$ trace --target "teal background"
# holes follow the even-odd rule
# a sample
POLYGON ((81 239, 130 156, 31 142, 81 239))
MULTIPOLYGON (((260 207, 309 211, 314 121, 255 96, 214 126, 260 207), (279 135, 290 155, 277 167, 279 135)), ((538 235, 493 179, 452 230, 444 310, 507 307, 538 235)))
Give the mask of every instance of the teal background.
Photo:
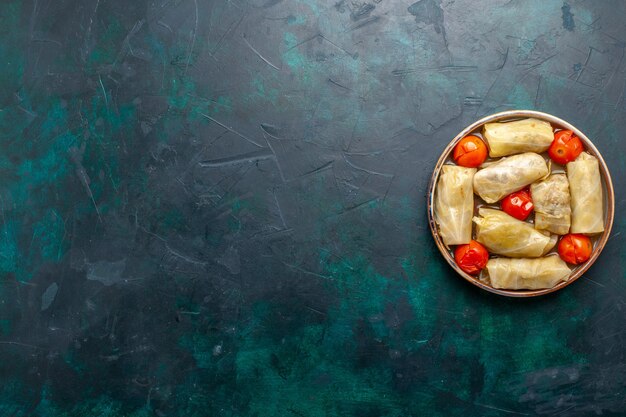
POLYGON ((509 415, 618 416, 626 414, 626 295, 624 239, 624 174, 626 3, 619 1, 586 2, 485 0, 356 1, 266 0, 4 0, 0 6, 0 373, 0 416, 133 416, 494 416, 509 415), (555 294, 531 300, 507 299, 487 293, 461 280, 436 251, 426 220, 426 188, 438 156, 455 134, 481 116, 505 109, 535 109, 561 116, 588 134, 603 154, 615 180, 617 214, 612 236, 599 260, 582 279, 555 294))

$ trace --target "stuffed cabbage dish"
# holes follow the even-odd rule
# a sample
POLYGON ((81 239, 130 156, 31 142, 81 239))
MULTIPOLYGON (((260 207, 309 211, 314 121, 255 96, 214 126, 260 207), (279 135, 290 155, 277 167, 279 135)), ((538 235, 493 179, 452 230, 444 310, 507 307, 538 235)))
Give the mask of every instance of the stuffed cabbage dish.
POLYGON ((604 230, 605 213, 603 188, 598 159, 588 152, 580 139, 570 130, 554 129, 550 123, 537 119, 530 118, 513 121, 486 123, 481 130, 463 138, 457 143, 453 153, 440 172, 434 193, 434 216, 441 239, 451 252, 459 269, 494 288, 512 290, 533 290, 551 288, 569 279, 572 269, 590 259, 596 237, 604 230))

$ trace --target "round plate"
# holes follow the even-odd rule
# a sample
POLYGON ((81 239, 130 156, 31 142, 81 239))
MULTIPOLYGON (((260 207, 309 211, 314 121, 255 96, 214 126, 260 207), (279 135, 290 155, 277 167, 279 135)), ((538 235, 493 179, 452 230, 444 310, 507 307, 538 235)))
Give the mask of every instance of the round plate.
POLYGON ((601 155, 588 137, 573 125, 555 116, 542 112, 526 110, 514 110, 494 114, 483 118, 473 123, 461 131, 449 144, 444 150, 435 167, 428 189, 428 214, 430 229, 441 254, 460 276, 473 284, 485 290, 501 295, 513 297, 529 297, 547 294, 561 289, 572 283, 585 273, 596 260, 603 249, 609 237, 614 219, 614 191, 609 171, 606 164, 601 155), (596 238, 593 251, 589 260, 573 269, 568 280, 559 283, 551 288, 535 290, 516 290, 496 289, 461 270, 457 265, 451 252, 443 242, 439 234, 434 214, 434 194, 440 171, 442 167, 448 159, 455 146, 461 139, 469 134, 479 131, 485 123, 499 122, 531 117, 549 122, 555 128, 572 130, 583 142, 587 151, 598 159, 603 188, 604 198, 605 219, 604 232, 596 238))

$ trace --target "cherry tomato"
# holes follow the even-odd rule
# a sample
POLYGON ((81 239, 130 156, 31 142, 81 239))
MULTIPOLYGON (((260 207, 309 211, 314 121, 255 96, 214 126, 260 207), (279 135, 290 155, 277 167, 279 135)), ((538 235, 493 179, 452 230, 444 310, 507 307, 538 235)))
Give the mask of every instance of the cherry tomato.
POLYGON ((561 239, 558 245, 558 252, 561 258, 566 262, 572 264, 580 264, 588 260, 591 255, 592 249, 592 245, 591 241, 587 236, 580 234, 568 234, 561 239))
POLYGON ((487 147, 481 139, 473 135, 469 135, 460 140, 454 149, 453 156, 454 161, 460 166, 473 168, 481 165, 487 157, 487 147))
POLYGON ((467 273, 473 275, 477 275, 486 266, 489 256, 488 251, 479 243, 471 239, 470 244, 460 245, 455 249, 455 261, 460 268, 467 273))
POLYGON ((563 165, 574 160, 579 156, 583 149, 583 145, 579 138, 570 130, 562 130, 554 133, 554 139, 548 150, 548 153, 551 159, 555 162, 563 165))
POLYGON ((528 188, 512 193, 502 199, 501 204, 502 210, 508 214, 520 220, 525 220, 533 209, 534 205, 528 188))

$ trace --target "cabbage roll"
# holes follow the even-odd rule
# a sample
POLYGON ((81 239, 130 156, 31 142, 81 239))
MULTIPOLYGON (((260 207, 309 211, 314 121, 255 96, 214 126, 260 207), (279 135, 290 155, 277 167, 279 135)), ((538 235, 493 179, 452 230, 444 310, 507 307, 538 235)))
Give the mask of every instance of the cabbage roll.
POLYGON ((494 203, 511 193, 519 190, 539 179, 546 176, 549 172, 548 167, 543 157, 535 153, 529 152, 501 159, 497 162, 490 165, 478 171, 474 177, 473 182, 474 191, 484 200, 488 203, 494 203))
POLYGON ((511 122, 499 123, 501 122, 484 124, 483 135, 489 143, 489 155, 492 157, 497 157, 515 154, 523 152, 533 152, 540 153, 547 150, 551 144, 554 138, 553 130, 549 122, 542 121, 537 119, 530 118, 511 122))
POLYGON ((568 181, 565 174, 555 174, 542 181, 532 184, 530 188, 535 214, 534 224, 536 229, 541 230, 545 230, 559 235, 563 235, 568 233, 571 221, 570 194, 568 181))
POLYGON ((441 170, 437 186, 435 204, 435 217, 439 227, 439 231, 445 245, 449 245, 466 244, 470 242, 472 235, 472 220, 474 205, 472 182, 476 169, 450 165, 444 165, 441 170))
POLYGON ((487 248, 489 252, 505 256, 520 258, 526 257, 530 258, 539 257, 543 255, 553 248, 557 240, 556 236, 551 237, 549 233, 543 233, 535 229, 531 224, 519 220, 509 215, 502 211, 488 208, 479 208, 479 215, 482 217, 474 217, 473 221, 476 225, 476 240, 487 248))
POLYGON ((595 157, 583 151, 576 160, 567 164, 567 175, 570 185, 571 202, 572 216, 570 233, 594 234, 602 232, 604 227, 603 194, 598 161, 595 157))
POLYGON ((486 267, 492 287, 496 288, 517 290, 524 289, 536 289, 551 288, 561 281, 567 281, 571 271, 565 262, 555 255, 539 258, 520 258, 516 259, 506 258, 493 258, 488 261, 486 267))

